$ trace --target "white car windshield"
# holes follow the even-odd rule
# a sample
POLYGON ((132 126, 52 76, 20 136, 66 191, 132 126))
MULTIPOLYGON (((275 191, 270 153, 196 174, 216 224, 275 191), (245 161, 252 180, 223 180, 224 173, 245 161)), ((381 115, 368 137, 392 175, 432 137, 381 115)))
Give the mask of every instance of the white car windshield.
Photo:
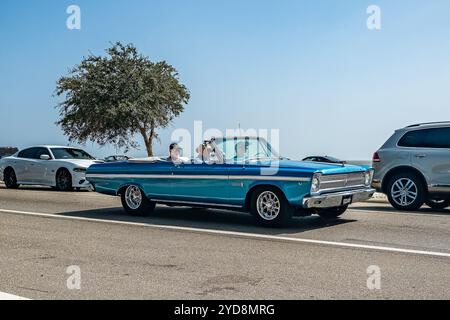
POLYGON ((75 159, 90 160, 94 160, 95 158, 90 155, 86 152, 80 149, 64 148, 51 148, 51 150, 53 154, 55 159, 75 159))
POLYGON ((272 147, 265 139, 261 138, 251 138, 245 137, 243 138, 223 138, 215 139, 215 144, 220 150, 223 156, 223 160, 226 162, 238 162, 245 161, 279 159, 278 154, 274 151, 272 147))

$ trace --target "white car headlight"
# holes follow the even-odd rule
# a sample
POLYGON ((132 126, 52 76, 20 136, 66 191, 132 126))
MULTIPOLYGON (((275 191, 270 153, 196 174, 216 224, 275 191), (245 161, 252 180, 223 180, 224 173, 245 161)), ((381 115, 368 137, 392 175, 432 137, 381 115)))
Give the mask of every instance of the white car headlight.
POLYGON ((78 173, 82 173, 86 172, 87 169, 85 168, 74 168, 73 171, 78 173))
POLYGON ((373 174, 373 170, 372 170, 365 172, 365 184, 366 186, 370 186, 372 184, 373 174))
POLYGON ((311 193, 317 193, 320 189, 320 179, 318 174, 314 174, 313 179, 312 177, 311 189, 311 193))

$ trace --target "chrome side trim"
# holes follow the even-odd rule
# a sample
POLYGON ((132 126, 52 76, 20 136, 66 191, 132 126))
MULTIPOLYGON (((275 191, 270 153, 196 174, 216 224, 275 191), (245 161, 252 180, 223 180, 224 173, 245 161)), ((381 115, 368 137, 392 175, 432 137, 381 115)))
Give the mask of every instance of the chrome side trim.
POLYGON ((87 174, 86 179, 93 178, 118 179, 122 178, 133 179, 176 179, 215 180, 261 180, 284 181, 305 182, 309 182, 312 178, 300 177, 292 177, 274 176, 270 176, 232 175, 231 176, 225 175, 174 175, 160 174, 162 175, 154 174, 87 174))
POLYGON ((444 194, 450 194, 450 185, 446 184, 432 184, 428 186, 428 188, 429 192, 435 194, 435 193, 444 194))
POLYGON ((450 184, 433 184, 429 185, 429 187, 437 187, 450 188, 450 184))
POLYGON ((311 178, 297 177, 274 176, 273 176, 268 175, 266 176, 229 176, 227 177, 231 180, 266 180, 285 181, 308 182, 311 181, 311 178))
POLYGON ((168 200, 161 199, 151 198, 150 201, 162 203, 184 204, 193 205, 211 206, 224 207, 242 208, 242 206, 238 205, 232 205, 215 203, 199 202, 184 201, 168 200))

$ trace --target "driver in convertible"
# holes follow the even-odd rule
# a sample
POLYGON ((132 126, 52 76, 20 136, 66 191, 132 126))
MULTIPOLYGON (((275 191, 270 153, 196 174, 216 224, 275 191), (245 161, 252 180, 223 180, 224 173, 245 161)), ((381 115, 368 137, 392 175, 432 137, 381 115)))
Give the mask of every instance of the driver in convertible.
POLYGON ((176 143, 172 143, 169 147, 169 157, 165 160, 175 163, 183 163, 188 161, 188 159, 181 156, 182 152, 182 148, 176 143))

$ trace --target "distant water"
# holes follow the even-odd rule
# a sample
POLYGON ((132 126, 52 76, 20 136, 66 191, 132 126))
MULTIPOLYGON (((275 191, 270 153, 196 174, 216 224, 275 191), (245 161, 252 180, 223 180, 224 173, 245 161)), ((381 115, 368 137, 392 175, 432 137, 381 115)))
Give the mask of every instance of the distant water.
POLYGON ((372 161, 368 160, 348 160, 347 163, 348 164, 363 166, 370 166, 368 167, 372 166, 372 161))

